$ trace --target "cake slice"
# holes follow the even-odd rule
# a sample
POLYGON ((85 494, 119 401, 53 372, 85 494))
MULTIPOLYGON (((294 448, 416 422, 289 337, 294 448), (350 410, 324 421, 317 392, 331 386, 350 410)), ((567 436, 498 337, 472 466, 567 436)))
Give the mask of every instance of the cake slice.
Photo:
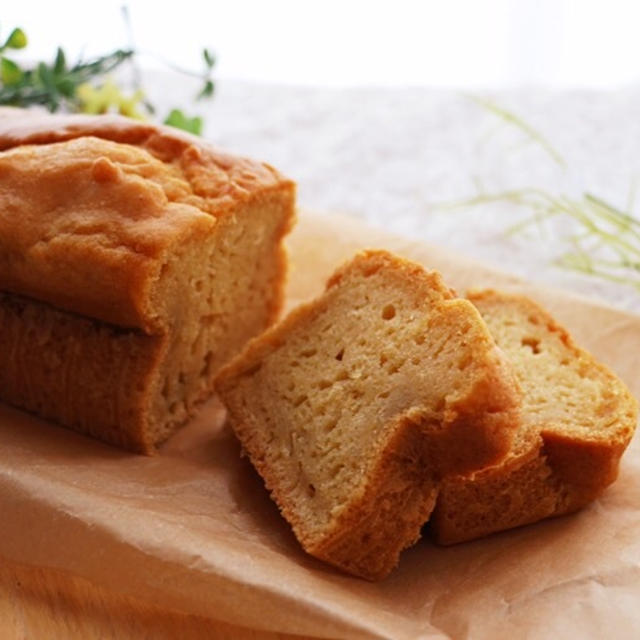
POLYGON ((446 475, 470 471, 499 460, 509 448, 519 413, 519 387, 472 303, 458 298, 443 284, 440 275, 380 250, 360 253, 332 276, 322 297, 293 311, 283 322, 252 341, 244 352, 221 371, 216 387, 228 409, 230 424, 305 551, 348 572, 369 579, 383 578, 396 566, 401 550, 415 542, 433 507, 440 482, 446 475))
POLYGON ((130 450, 149 453, 192 415, 197 404, 212 393, 213 379, 220 366, 276 319, 282 303, 286 261, 282 240, 294 221, 295 185, 266 164, 231 156, 179 131, 114 116, 38 116, 13 109, 0 112, 0 399, 130 450))
POLYGON ((471 293, 469 298, 479 310, 499 346, 509 358, 523 389, 522 423, 509 456, 498 464, 466 478, 447 479, 443 484, 430 524, 435 540, 444 544, 459 542, 577 510, 596 498, 617 477, 620 458, 632 436, 637 422, 637 404, 625 386, 612 372, 575 344, 567 332, 536 304, 524 297, 507 295, 491 291, 471 293))

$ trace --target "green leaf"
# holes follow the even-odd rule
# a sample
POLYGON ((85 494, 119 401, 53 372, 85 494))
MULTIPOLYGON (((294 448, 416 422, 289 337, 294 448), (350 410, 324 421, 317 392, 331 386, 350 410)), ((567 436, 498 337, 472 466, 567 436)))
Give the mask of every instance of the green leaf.
POLYGON ((36 69, 38 78, 43 86, 47 90, 48 96, 46 103, 47 108, 52 112, 57 111, 60 105, 60 94, 55 84, 54 77, 51 68, 47 66, 44 62, 40 62, 36 69))
POLYGON ((44 62, 40 62, 37 66, 37 73, 38 77, 43 85, 50 89, 54 88, 53 81, 53 76, 50 68, 44 62))
POLYGON ((26 35, 23 30, 19 28, 15 28, 10 34, 5 43, 4 47, 8 48, 17 49, 21 49, 26 47, 28 43, 26 35))
POLYGON ((61 79, 57 80, 56 85, 58 92, 67 98, 74 98, 76 91, 76 84, 72 80, 67 77, 63 76, 61 79))
POLYGON ((204 86, 200 92, 195 99, 201 99, 208 98, 212 96, 214 91, 214 84, 212 80, 207 80, 204 86))
POLYGON ((188 118, 180 109, 173 109, 164 121, 164 124, 192 133, 196 135, 200 135, 202 131, 202 127, 203 123, 202 118, 198 117, 188 118))
POLYGON ((203 57, 207 66, 208 69, 212 69, 215 64, 215 57, 207 48, 203 48, 203 57))
POLYGON ((19 84, 23 78, 24 74, 18 65, 14 62, 6 58, 2 58, 0 61, 0 79, 3 85, 12 86, 19 84))
POLYGON ((62 48, 58 47, 54 63, 54 74, 61 75, 66 69, 66 60, 64 52, 62 48))

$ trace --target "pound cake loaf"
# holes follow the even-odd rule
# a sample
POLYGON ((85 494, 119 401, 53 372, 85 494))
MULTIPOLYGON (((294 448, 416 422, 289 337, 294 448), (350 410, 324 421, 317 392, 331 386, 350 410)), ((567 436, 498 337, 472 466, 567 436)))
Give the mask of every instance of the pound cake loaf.
POLYGON ((499 460, 507 451, 518 424, 520 389, 474 306, 445 287, 438 274, 382 251, 361 252, 332 276, 322 297, 293 311, 283 322, 250 342, 248 348, 221 371, 216 387, 228 409, 230 424, 305 551, 348 572, 369 579, 382 579, 396 566, 401 550, 417 541, 422 526, 432 511, 441 479, 451 474, 467 472, 499 460))
POLYGON ((523 392, 522 423, 509 456, 498 464, 466 478, 447 479, 443 484, 430 524, 435 539, 442 544, 456 543, 543 519, 575 511, 596 498, 617 476, 620 458, 632 436, 637 422, 637 404, 625 386, 612 372, 575 344, 569 334, 535 303, 523 297, 485 291, 471 294, 470 299, 477 307, 495 339, 509 359, 519 379, 523 392))
POLYGON ((294 221, 295 185, 267 165, 225 154, 182 132, 114 116, 35 116, 16 109, 0 112, 0 396, 2 400, 130 450, 149 453, 192 414, 195 406, 212 392, 213 379, 220 366, 275 320, 282 303, 286 261, 282 240, 294 221))

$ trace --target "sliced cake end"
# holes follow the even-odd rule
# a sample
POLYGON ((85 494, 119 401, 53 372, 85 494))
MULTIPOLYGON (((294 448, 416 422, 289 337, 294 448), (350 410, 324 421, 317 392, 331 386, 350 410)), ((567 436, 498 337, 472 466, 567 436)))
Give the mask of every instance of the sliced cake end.
POLYGON ((250 458, 306 551, 351 573, 374 580, 385 576, 396 566, 401 550, 415 542, 433 507, 440 481, 448 475, 467 472, 496 461, 507 452, 519 418, 519 388, 473 304, 455 297, 438 274, 379 250, 361 253, 335 273, 322 297, 293 311, 282 323, 251 342, 246 351, 222 370, 216 386, 229 411, 230 422, 250 458))
POLYGON ((481 313, 497 343, 509 359, 523 389, 522 423, 509 456, 499 464, 468 477, 449 478, 443 485, 430 525, 436 541, 445 544, 456 543, 577 510, 597 497, 617 476, 620 458, 632 436, 637 422, 637 404, 623 383, 607 368, 586 351, 576 346, 569 334, 535 303, 525 297, 502 294, 494 291, 472 292, 469 297, 481 313))

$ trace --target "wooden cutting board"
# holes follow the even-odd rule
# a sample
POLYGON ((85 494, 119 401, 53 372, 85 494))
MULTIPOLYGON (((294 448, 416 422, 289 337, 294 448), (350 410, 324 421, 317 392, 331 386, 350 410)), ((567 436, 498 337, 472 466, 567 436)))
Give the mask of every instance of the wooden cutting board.
POLYGON ((144 638, 156 640, 190 640, 214 638, 218 640, 303 640, 302 636, 256 631, 197 616, 163 610, 150 604, 111 593, 83 579, 48 569, 22 566, 0 559, 0 639, 5 640, 90 640, 96 638, 103 640, 136 640, 144 638))

